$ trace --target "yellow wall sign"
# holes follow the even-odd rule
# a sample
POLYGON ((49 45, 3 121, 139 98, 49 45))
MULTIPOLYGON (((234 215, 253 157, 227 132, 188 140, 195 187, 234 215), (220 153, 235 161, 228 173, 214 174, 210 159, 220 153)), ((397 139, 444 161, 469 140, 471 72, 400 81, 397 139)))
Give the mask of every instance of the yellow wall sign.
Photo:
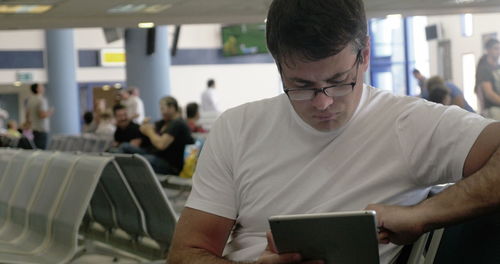
POLYGON ((124 49, 101 49, 100 54, 100 58, 101 66, 124 66, 126 62, 126 58, 125 51, 124 49))

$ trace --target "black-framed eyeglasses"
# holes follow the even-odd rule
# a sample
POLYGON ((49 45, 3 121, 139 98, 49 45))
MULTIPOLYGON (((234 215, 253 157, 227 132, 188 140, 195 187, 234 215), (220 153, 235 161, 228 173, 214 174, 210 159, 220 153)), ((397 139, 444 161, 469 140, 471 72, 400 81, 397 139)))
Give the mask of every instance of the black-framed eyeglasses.
POLYGON ((356 56, 356 59, 352 67, 347 71, 350 72, 355 68, 356 72, 353 82, 348 83, 340 84, 319 88, 285 88, 284 91, 291 100, 295 101, 310 100, 314 98, 318 93, 323 93, 330 97, 338 97, 345 96, 349 94, 353 91, 357 81, 358 72, 359 64, 361 61, 361 50, 359 50, 356 56))

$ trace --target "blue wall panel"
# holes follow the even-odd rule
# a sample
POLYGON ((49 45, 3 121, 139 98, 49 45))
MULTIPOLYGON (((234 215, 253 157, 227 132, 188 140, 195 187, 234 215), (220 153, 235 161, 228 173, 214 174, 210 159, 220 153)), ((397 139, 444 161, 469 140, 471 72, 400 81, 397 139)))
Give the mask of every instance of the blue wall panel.
POLYGON ((42 51, 0 51, 0 69, 6 69, 27 68, 44 68, 43 53, 42 51))

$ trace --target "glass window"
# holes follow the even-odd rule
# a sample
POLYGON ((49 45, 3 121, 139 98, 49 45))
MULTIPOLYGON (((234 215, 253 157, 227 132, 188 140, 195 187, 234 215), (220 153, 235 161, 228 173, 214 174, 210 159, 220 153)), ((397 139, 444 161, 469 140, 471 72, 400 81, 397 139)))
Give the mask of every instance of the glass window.
POLYGON ((477 110, 478 106, 477 97, 475 93, 475 77, 476 73, 475 56, 473 53, 463 54, 462 57, 463 87, 464 97, 466 101, 470 104, 473 109, 477 110))
POLYGON ((462 36, 467 37, 468 37, 472 36, 473 32, 473 19, 472 14, 462 14, 461 17, 461 28, 462 36))

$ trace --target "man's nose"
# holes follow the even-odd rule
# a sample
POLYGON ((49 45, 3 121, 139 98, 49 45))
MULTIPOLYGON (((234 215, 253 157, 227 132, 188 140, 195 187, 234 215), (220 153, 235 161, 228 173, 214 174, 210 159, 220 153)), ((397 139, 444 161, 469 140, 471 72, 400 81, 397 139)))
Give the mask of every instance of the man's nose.
POLYGON ((334 100, 332 97, 328 96, 324 93, 322 92, 320 92, 316 94, 312 101, 312 105, 317 109, 322 111, 327 109, 332 103, 333 105, 334 100))

